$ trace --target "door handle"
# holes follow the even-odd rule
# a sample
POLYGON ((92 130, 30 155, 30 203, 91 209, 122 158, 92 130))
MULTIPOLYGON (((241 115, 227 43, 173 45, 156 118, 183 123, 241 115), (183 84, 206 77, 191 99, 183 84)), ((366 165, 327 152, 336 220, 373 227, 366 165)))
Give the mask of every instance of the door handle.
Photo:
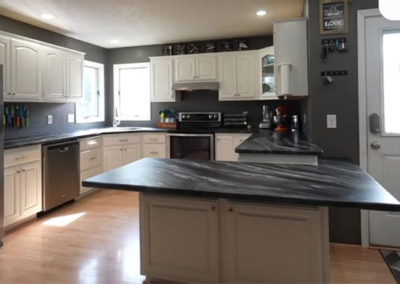
POLYGON ((381 132, 381 119, 379 114, 375 113, 374 113, 369 116, 369 122, 370 132, 376 134, 380 134, 381 132))
POLYGON ((377 150, 381 148, 381 144, 379 142, 375 141, 371 143, 371 148, 375 150, 377 150))
POLYGON ((69 147, 64 147, 62 148, 61 148, 57 151, 61 152, 65 152, 69 150, 69 147))

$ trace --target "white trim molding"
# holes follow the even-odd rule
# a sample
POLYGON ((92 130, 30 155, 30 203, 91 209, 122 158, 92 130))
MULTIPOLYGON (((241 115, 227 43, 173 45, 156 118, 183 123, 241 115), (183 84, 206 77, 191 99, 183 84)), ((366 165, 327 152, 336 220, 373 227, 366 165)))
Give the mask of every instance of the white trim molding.
MULTIPOLYGON (((368 127, 367 116, 367 98, 366 81, 367 83, 366 74, 366 43, 365 45, 366 37, 366 20, 369 18, 378 17, 382 16, 379 9, 369 9, 365 10, 359 10, 357 13, 358 48, 358 92, 359 114, 359 156, 360 166, 363 170, 368 171, 367 142, 367 131, 368 127)), ((369 210, 361 210, 361 243, 363 247, 369 247, 370 243, 369 236, 369 210)))

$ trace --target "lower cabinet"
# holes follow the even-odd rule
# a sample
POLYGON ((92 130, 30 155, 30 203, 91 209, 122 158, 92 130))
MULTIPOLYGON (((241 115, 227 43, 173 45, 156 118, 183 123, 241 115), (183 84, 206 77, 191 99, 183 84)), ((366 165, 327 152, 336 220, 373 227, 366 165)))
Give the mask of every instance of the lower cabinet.
POLYGON ((26 163, 16 166, 6 167, 4 170, 4 226, 10 225, 16 222, 31 216, 42 210, 42 200, 41 177, 41 163, 37 161, 35 162, 26 163))
POLYGON ((240 133, 220 133, 222 134, 217 133, 215 136, 215 143, 216 151, 215 155, 217 161, 238 161, 238 155, 235 151, 235 148, 247 139, 252 134, 244 133, 246 134, 240 133))
POLYGON ((142 139, 143 143, 142 147, 143 157, 160 158, 167 158, 167 152, 166 139, 167 137, 165 133, 144 133, 142 139))
POLYGON ((97 136, 98 137, 92 137, 80 140, 80 179, 81 183, 80 188, 80 192, 81 194, 92 190, 92 188, 84 187, 82 185, 83 180, 101 173, 103 172, 102 153, 102 142, 101 137, 97 136))
POLYGON ((283 282, 308 283, 321 283, 329 282, 329 274, 327 266, 329 259, 327 215, 326 208, 308 207, 283 207, 232 201, 224 199, 209 199, 165 196, 140 193, 141 272, 150 278, 193 283, 279 283, 283 282))

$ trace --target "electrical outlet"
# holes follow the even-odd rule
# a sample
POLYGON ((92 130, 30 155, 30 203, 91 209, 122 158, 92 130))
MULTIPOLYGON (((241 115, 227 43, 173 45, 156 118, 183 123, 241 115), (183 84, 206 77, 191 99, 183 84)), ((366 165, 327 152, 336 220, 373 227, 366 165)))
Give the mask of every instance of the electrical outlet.
POLYGON ((68 114, 67 117, 68 123, 74 123, 75 122, 75 118, 73 112, 72 114, 68 114))
POLYGON ((337 125, 336 114, 328 114, 327 117, 327 128, 337 128, 337 125))
POLYGON ((48 115, 47 118, 47 124, 53 124, 53 116, 52 115, 48 115))

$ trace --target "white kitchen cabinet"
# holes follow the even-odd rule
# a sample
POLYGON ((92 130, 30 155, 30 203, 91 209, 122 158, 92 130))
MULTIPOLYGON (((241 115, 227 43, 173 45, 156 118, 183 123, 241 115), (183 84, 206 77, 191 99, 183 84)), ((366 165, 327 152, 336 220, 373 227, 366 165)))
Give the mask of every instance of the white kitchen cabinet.
POLYGON ((45 101, 63 102, 66 101, 66 78, 67 80, 66 71, 66 59, 65 52, 54 48, 46 47, 43 52, 42 67, 43 97, 45 101))
POLYGON ((244 133, 218 133, 215 135, 216 155, 216 161, 238 161, 238 155, 235 151, 235 148, 246 140, 252 134, 244 133))
POLYGON ((167 158, 167 145, 166 141, 167 137, 165 133, 145 133, 142 137, 143 144, 142 145, 142 155, 145 159, 145 157, 158 158, 167 158))
POLYGON ((275 59, 275 70, 276 92, 278 96, 308 96, 308 62, 307 39, 307 20, 304 18, 299 18, 295 19, 274 21, 274 33, 275 59))
POLYGON ((137 160, 141 158, 142 156, 141 134, 117 134, 113 135, 105 135, 102 137, 103 149, 103 160, 104 170, 107 171, 119 167, 137 160))
POLYGON ((175 101, 175 94, 172 89, 173 79, 173 61, 172 57, 150 57, 151 67, 151 102, 171 102, 175 101))
POLYGON ((188 81, 200 81, 217 80, 217 56, 214 54, 200 54, 198 55, 189 55, 175 56, 174 58, 175 82, 188 81))
POLYGON ((205 283, 210 282, 219 283, 219 232, 218 228, 219 218, 216 200, 205 200, 189 198, 174 198, 163 196, 154 196, 140 194, 140 232, 141 254, 141 274, 150 276, 155 278, 160 277, 164 280, 174 280, 186 283, 205 283))
POLYGON ((258 51, 249 51, 245 52, 232 52, 225 54, 220 54, 218 59, 219 65, 218 72, 218 76, 220 83, 219 96, 219 100, 253 100, 258 97, 257 78, 257 69, 258 51))
POLYGON ((4 226, 8 226, 16 223, 34 215, 42 210, 42 180, 41 171, 41 149, 39 145, 35 146, 31 146, 5 150, 4 155, 4 226))
POLYGON ((259 50, 259 60, 258 65, 259 75, 259 91, 261 100, 275 100, 279 98, 276 96, 275 75, 275 66, 274 61, 275 59, 274 46, 270 46, 259 50))
POLYGON ((83 99, 83 69, 84 59, 83 55, 67 54, 66 59, 67 86, 66 91, 67 89, 67 97, 69 101, 75 101, 73 102, 79 101, 83 99))
POLYGON ((11 41, 9 37, 0 35, 0 64, 3 65, 3 98, 5 98, 11 94, 10 85, 10 47, 11 41))
POLYGON ((4 98, 5 101, 39 101, 41 97, 41 46, 37 43, 16 39, 11 39, 11 59, 10 63, 11 69, 11 83, 10 94, 7 94, 4 98))
POLYGON ((93 137, 82 139, 80 141, 80 182, 81 180, 80 193, 82 194, 88 192, 94 188, 83 187, 81 182, 85 179, 101 173, 103 172, 103 164, 102 141, 100 136, 93 137))

